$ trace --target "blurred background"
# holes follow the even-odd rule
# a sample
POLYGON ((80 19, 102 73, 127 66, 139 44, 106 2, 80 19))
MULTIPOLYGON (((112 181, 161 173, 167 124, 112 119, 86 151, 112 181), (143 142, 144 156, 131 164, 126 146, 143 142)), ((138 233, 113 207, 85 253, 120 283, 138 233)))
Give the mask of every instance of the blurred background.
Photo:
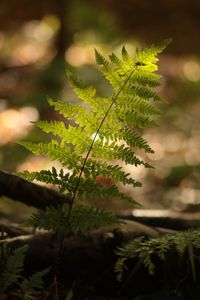
MULTIPOLYGON (((159 72, 163 77, 158 92, 167 100, 161 107, 163 114, 158 121, 160 125, 156 128, 149 128, 144 131, 144 136, 156 153, 144 158, 155 166, 155 170, 125 166, 126 170, 143 183, 143 188, 125 190, 147 209, 170 209, 178 211, 193 207, 198 210, 200 202, 200 124, 199 120, 200 110, 200 2, 185 0, 152 1, 138 0, 61 0, 57 1, 51 0, 34 1, 26 0, 0 0, 0 169, 12 172, 27 170, 31 171, 50 168, 52 164, 47 158, 33 156, 15 142, 23 139, 28 140, 42 140, 41 132, 30 122, 43 118, 47 120, 60 117, 47 105, 46 97, 76 101, 75 97, 68 85, 65 73, 68 68, 74 68, 76 74, 89 84, 95 84, 101 96, 106 93, 106 89, 95 65, 94 54, 94 47, 106 55, 110 51, 118 52, 124 44, 130 53, 134 53, 136 46, 148 46, 171 36, 174 40, 161 56, 159 64, 159 72)), ((27 209, 9 200, 1 199, 0 206, 0 212, 4 214, 11 214, 16 220, 21 218, 21 213, 27 209)), ((116 204, 115 209, 122 209, 122 205, 116 204)))

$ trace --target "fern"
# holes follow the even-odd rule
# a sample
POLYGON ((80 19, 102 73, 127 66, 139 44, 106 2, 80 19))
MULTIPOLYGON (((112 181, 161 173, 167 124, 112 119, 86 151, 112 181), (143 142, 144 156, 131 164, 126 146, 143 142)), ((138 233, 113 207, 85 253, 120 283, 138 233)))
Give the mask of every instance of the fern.
POLYGON ((4 293, 7 289, 14 285, 22 278, 21 274, 23 270, 24 259, 26 250, 27 250, 27 245, 23 246, 14 250, 12 254, 10 255, 7 261, 3 267, 3 270, 1 270, 0 281, 0 293, 4 293))
POLYGON ((43 282, 42 277, 46 275, 49 272, 50 268, 48 268, 42 271, 37 272, 32 275, 27 279, 23 278, 22 274, 24 270, 24 265, 25 255, 29 246, 25 245, 24 246, 17 248, 7 257, 6 261, 2 264, 2 268, 0 278, 0 296, 6 294, 4 293, 11 290, 21 299, 26 300, 37 299, 33 297, 42 291, 43 287, 43 282))
POLYGON ((68 78, 72 85, 74 92, 84 105, 72 104, 48 99, 49 105, 61 114, 68 120, 73 120, 75 125, 67 125, 67 122, 57 121, 39 121, 34 124, 44 132, 52 134, 56 137, 47 143, 20 142, 20 144, 37 155, 46 155, 52 160, 58 160, 63 166, 59 172, 55 169, 29 173, 27 171, 18 175, 30 180, 34 180, 57 185, 60 191, 72 200, 67 214, 63 214, 63 208, 47 208, 45 212, 40 211, 30 219, 30 225, 51 230, 60 234, 70 229, 75 233, 88 230, 109 224, 117 223, 118 219, 111 213, 87 205, 75 206, 75 200, 79 200, 99 198, 113 198, 126 200, 136 205, 138 204, 134 199, 121 193, 118 189, 116 182, 137 187, 141 186, 140 182, 129 176, 118 164, 113 162, 117 160, 135 166, 141 165, 150 169, 150 164, 137 157, 136 151, 137 147, 148 153, 154 153, 146 140, 140 135, 140 128, 156 125, 154 117, 160 113, 153 102, 163 100, 152 88, 158 85, 160 76, 156 73, 158 60, 157 56, 166 47, 170 40, 166 40, 160 43, 147 48, 137 50, 135 58, 132 58, 123 46, 120 57, 113 53, 107 59, 95 49, 96 63, 101 67, 101 71, 112 87, 114 93, 109 97, 99 97, 95 88, 91 86, 87 86, 70 72, 68 78), (97 183, 96 179, 99 175, 113 180, 113 185, 107 186, 97 183), (66 166, 68 171, 63 170, 66 166), (77 222, 80 217, 81 223, 77 222))
POLYGON ((20 299, 25 300, 29 300, 38 299, 37 296, 38 295, 40 294, 44 287, 43 277, 49 272, 50 268, 47 268, 43 270, 35 273, 28 278, 24 278, 22 282, 19 285, 19 289, 16 293, 16 294, 20 299))
POLYGON ((165 261, 169 252, 174 250, 182 257, 186 252, 192 272, 193 280, 197 279, 196 278, 194 249, 200 249, 200 231, 196 230, 187 230, 189 231, 171 233, 157 238, 151 238, 147 240, 145 237, 140 237, 133 240, 128 243, 124 246, 118 249, 117 253, 120 257, 116 264, 116 268, 115 269, 118 274, 118 278, 122 278, 123 271, 126 267, 126 263, 128 259, 137 258, 141 260, 151 276, 155 273, 156 266, 154 262, 157 256, 161 261, 165 261))
POLYGON ((69 232, 78 233, 85 233, 91 230, 93 230, 103 226, 115 224, 120 222, 113 214, 103 209, 98 208, 94 206, 88 205, 78 205, 72 208, 70 219, 68 219, 69 211, 69 206, 65 205, 59 208, 51 207, 46 208, 46 211, 40 210, 34 214, 32 216, 24 225, 35 227, 42 228, 46 230, 52 230, 59 236, 65 235, 69 232))

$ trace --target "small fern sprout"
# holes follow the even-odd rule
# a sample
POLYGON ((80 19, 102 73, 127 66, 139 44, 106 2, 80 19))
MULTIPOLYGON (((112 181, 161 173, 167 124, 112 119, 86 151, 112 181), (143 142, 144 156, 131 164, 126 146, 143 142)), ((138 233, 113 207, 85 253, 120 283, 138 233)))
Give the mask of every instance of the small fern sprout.
POLYGON ((158 86, 160 77, 157 73, 157 55, 163 51, 171 40, 164 40, 163 42, 153 45, 149 48, 139 48, 133 59, 123 46, 120 58, 112 52, 107 59, 95 49, 96 62, 99 66, 101 72, 112 88, 112 96, 99 97, 95 88, 91 86, 87 86, 70 72, 68 75, 68 79, 72 86, 75 94, 80 100, 80 104, 67 103, 61 100, 57 101, 49 98, 47 102, 67 120, 74 120, 68 125, 62 121, 39 121, 34 124, 45 133, 50 133, 55 137, 49 142, 19 142, 26 148, 37 155, 45 155, 53 161, 57 160, 61 163, 62 167, 59 171, 54 168, 37 172, 25 172, 18 174, 24 178, 53 184, 71 200, 70 204, 60 208, 49 207, 44 211, 39 211, 32 216, 28 222, 31 226, 52 230, 60 235, 71 229, 74 233, 87 231, 107 225, 118 223, 119 221, 111 212, 95 207, 92 203, 92 199, 116 199, 130 202, 135 205, 140 204, 131 197, 119 191, 118 184, 129 185, 135 188, 141 186, 140 182, 126 173, 120 165, 126 163, 136 167, 140 165, 147 169, 152 166, 138 157, 135 151, 138 148, 148 153, 154 152, 140 133, 142 129, 156 124, 154 117, 160 113, 155 103, 163 99, 154 91, 154 87, 158 86), (103 185, 96 178, 104 177, 111 181, 112 185, 103 185), (81 201, 87 199, 87 204, 81 201))

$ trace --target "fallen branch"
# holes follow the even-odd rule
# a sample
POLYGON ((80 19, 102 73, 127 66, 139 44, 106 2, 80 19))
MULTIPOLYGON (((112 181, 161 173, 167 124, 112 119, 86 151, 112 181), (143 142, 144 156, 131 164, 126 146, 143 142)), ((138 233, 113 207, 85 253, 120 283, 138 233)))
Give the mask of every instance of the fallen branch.
POLYGON ((188 211, 181 211, 165 210, 139 209, 135 209, 133 210, 129 210, 120 212, 119 217, 124 219, 133 220, 137 222, 139 222, 151 227, 157 227, 175 230, 186 230, 190 228, 199 228, 200 226, 200 213, 197 208, 197 210, 192 212, 188 211))
POLYGON ((60 194, 53 190, 38 185, 30 182, 19 177, 15 175, 8 173, 4 171, 0 171, 0 196, 4 196, 9 198, 23 203, 29 206, 32 206, 36 208, 43 209, 48 206, 53 206, 62 205, 66 203, 70 204, 70 200, 65 197, 65 196, 60 194))

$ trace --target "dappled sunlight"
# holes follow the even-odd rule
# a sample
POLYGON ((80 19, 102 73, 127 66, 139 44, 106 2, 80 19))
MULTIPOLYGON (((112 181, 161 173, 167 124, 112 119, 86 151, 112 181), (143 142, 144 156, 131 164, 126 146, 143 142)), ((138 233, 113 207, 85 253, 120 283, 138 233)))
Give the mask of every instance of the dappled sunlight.
POLYGON ((163 146, 160 141, 155 137, 150 138, 152 139, 146 139, 149 140, 149 144, 151 148, 156 152, 152 154, 150 153, 148 153, 147 156, 152 160, 160 160, 164 157, 165 151, 164 147, 163 146))
POLYGON ((36 45, 34 43, 31 43, 27 44, 21 45, 14 50, 11 58, 10 59, 10 63, 13 65, 24 65, 34 63, 44 55, 46 51, 45 51, 44 47, 36 45), (36 49, 37 47, 37 51, 36 49))
POLYGON ((39 117, 39 114, 36 108, 27 106, 20 109, 6 109, 1 112, 0 113, 0 145, 6 144, 6 143, 15 141, 22 138, 26 136, 29 131, 33 126, 30 121, 37 121, 39 117))
POLYGON ((22 32, 29 40, 31 36, 34 39, 43 43, 49 41, 55 34, 59 29, 60 25, 60 22, 57 16, 55 15, 46 15, 42 20, 38 21, 35 20, 25 23, 22 29, 22 32))
POLYGON ((166 192, 163 198, 163 202, 164 200, 168 204, 170 208, 175 210, 176 211, 185 211, 189 210, 191 204, 192 205, 199 205, 200 203, 199 198, 200 200, 200 189, 191 188, 175 187, 177 188, 172 188, 167 191, 166 192))
MULTIPOLYGON (((144 178, 147 174, 147 169, 144 168, 144 166, 140 166, 134 167, 132 165, 128 164, 124 164, 122 165, 124 172, 125 170, 125 172, 130 174, 130 177, 133 177, 135 179, 140 180, 144 178)), ((141 157, 140 159, 142 159, 141 157)))
POLYGON ((167 134, 166 134, 163 140, 163 147, 167 153, 168 152, 174 153, 180 150, 181 150, 182 146, 183 146, 184 136, 180 133, 179 133, 173 132, 175 133, 167 134))
MULTIPOLYGON (((95 48, 101 53, 106 54, 110 53, 112 47, 113 52, 120 56, 121 54, 121 50, 124 45, 124 44, 120 43, 116 46, 110 47, 112 46, 110 45, 103 45, 102 43, 98 43, 98 41, 94 41, 90 43, 88 43, 87 36, 81 42, 78 40, 74 43, 66 50, 65 54, 65 58, 68 63, 75 67, 80 67, 84 65, 91 64, 95 64, 95 54, 94 50, 95 48)), ((127 41, 125 44, 126 48, 127 49, 129 53, 135 53, 135 51, 137 43, 136 41, 132 41, 132 42, 127 41)))
POLYGON ((155 172, 155 176, 158 178, 162 180, 168 176, 170 172, 170 167, 166 165, 157 165, 155 169, 152 171, 155 172))
POLYGON ((17 172, 22 172, 26 170, 30 172, 38 171, 42 169, 44 169, 48 166, 49 162, 50 161, 46 158, 41 156, 35 156, 31 155, 17 168, 17 172))
POLYGON ((65 54, 65 58, 67 62, 76 67, 78 67, 87 64, 94 64, 95 61, 93 48, 90 46, 80 46, 72 45, 72 46, 68 48, 65 54))
POLYGON ((190 140, 185 141, 185 145, 184 143, 185 149, 184 158, 186 163, 190 165, 196 165, 200 163, 200 144, 198 140, 199 139, 193 138, 188 139, 190 140))
POLYGON ((54 37, 58 31, 60 25, 59 20, 55 15, 46 15, 43 19, 39 20, 32 20, 25 23, 19 31, 17 36, 15 35, 11 35, 5 38, 4 39, 4 45, 1 41, 4 37, 0 38, 1 57, 7 60, 10 66, 20 66, 29 64, 33 64, 45 58, 45 62, 47 58, 51 53, 50 46, 54 37))
MULTIPOLYGON (((49 158, 39 155, 41 156, 38 156, 30 155, 23 163, 18 166, 16 171, 18 172, 22 172, 26 171, 31 172, 38 172, 41 170, 52 170, 52 166, 53 167, 59 172, 60 168, 61 170, 61 165, 59 162, 53 161, 52 162, 49 158)), ((57 189, 57 187, 49 183, 50 184, 40 181, 38 181, 34 180, 34 182, 40 185, 48 187, 52 189, 57 189)), ((64 168, 64 172, 68 172, 68 170, 64 168)))
POLYGON ((200 64, 195 60, 190 60, 186 61, 183 65, 183 73, 188 80, 196 82, 200 80, 200 64))
POLYGON ((176 210, 181 210, 186 209, 188 205, 192 204, 196 205, 200 203, 200 193, 198 188, 200 184, 199 176, 198 176, 200 161, 200 138, 199 140, 200 130, 197 123, 193 122, 196 124, 190 133, 190 135, 183 130, 179 129, 167 130, 167 127, 162 128, 159 132, 155 129, 147 130, 144 136, 150 145, 156 153, 152 154, 143 155, 144 159, 156 169, 146 169, 143 167, 139 167, 135 168, 126 166, 123 168, 132 175, 135 179, 140 180, 142 184, 142 188, 133 189, 126 186, 123 190, 129 193, 143 205, 143 208, 169 208, 176 210), (180 169, 179 173, 172 170, 176 167, 180 169), (175 182, 179 176, 182 180, 175 182), (170 183, 168 183, 168 178, 173 178, 174 175, 174 179, 170 179, 170 183), (181 170, 185 165, 185 169, 181 170))

